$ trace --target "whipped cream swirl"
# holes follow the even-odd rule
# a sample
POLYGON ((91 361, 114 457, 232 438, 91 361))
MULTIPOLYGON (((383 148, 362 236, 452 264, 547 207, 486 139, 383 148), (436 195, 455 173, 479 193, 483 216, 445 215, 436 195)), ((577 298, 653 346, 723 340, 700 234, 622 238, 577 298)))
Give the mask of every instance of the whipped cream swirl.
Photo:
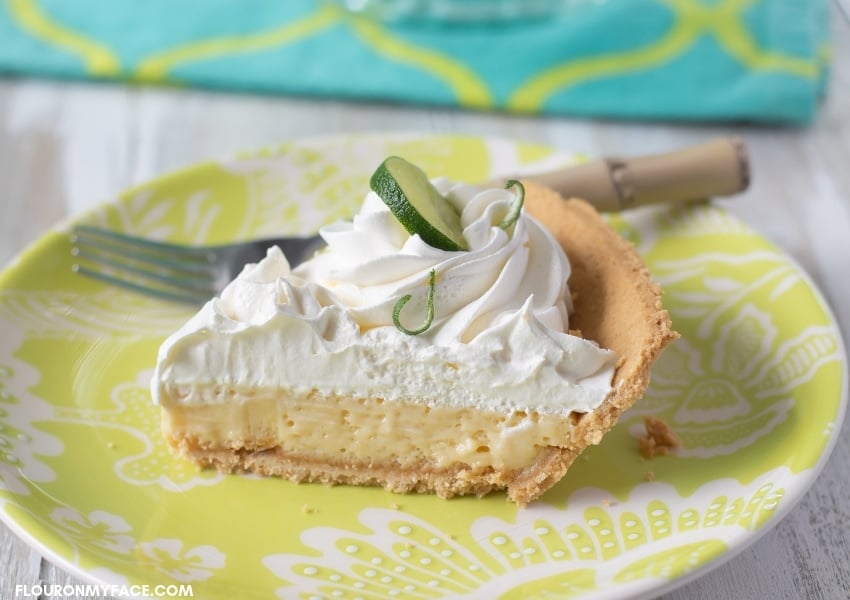
POLYGON ((319 284, 332 291, 337 301, 346 306, 363 330, 392 324, 393 307, 402 296, 409 294, 413 297, 402 313, 402 324, 411 329, 425 317, 430 270, 436 270, 435 315, 432 327, 423 334, 433 344, 444 346, 454 343, 468 343, 482 332, 514 314, 530 299, 532 315, 550 330, 562 332, 568 328, 569 293, 566 286, 570 268, 564 253, 546 229, 524 212, 508 231, 498 227, 514 200, 516 192, 503 189, 478 190, 471 186, 438 179, 433 184, 459 211, 468 251, 444 251, 428 245, 417 235, 410 236, 374 191, 369 193, 360 211, 352 221, 339 222, 319 230, 329 248, 294 270, 294 275, 319 284))

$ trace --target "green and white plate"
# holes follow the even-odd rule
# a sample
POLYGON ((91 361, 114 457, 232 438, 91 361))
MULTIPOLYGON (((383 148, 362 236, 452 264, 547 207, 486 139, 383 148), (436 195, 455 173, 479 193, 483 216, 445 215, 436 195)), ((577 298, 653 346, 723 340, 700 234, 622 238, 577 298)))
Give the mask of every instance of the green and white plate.
MULTIPOLYGON (((719 207, 702 205, 679 208, 658 207, 610 217, 613 225, 635 244, 665 291, 665 300, 681 337, 657 362, 648 394, 603 441, 580 458, 563 481, 532 506, 520 510, 497 494, 484 499, 394 495, 379 489, 322 486, 199 471, 169 454, 158 432, 158 410, 151 404, 148 385, 160 341, 191 315, 188 308, 137 296, 72 274, 68 240, 60 227, 27 249, 0 276, 0 513, 11 528, 59 565, 89 581, 123 586, 192 584, 195 597, 212 598, 478 598, 629 598, 653 595, 691 579, 731 557, 780 520, 813 482, 837 437, 845 406, 847 371, 841 336, 826 304, 803 271, 783 253, 719 207), (645 413, 665 418, 683 440, 677 455, 643 460, 636 449, 645 413)), ((282 233, 313 231, 321 224, 351 215, 360 205, 373 169, 386 155, 403 155, 432 174, 476 182, 497 174, 543 169, 579 159, 545 148, 497 140, 449 136, 359 135, 302 141, 197 166, 135 188, 80 219, 130 232, 183 242, 216 242, 282 233)))

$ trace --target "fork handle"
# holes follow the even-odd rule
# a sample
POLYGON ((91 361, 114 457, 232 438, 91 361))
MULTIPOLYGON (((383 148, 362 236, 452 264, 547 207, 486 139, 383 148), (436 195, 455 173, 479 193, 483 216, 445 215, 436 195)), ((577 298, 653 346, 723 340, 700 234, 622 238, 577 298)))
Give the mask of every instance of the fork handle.
POLYGON ((650 204, 692 201, 717 196, 728 196, 747 189, 750 181, 749 159, 743 141, 737 138, 721 138, 691 147, 663 154, 629 158, 606 158, 546 173, 523 176, 522 178, 544 184, 556 190, 565 198, 578 197, 588 201, 601 211, 619 211, 650 204))

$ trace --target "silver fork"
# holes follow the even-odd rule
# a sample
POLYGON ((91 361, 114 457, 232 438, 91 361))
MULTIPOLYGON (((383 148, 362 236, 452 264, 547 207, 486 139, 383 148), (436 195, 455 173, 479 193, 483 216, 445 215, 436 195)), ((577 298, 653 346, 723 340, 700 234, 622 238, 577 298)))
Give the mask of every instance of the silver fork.
POLYGON ((76 273, 149 296, 182 303, 199 304, 218 294, 241 271, 245 264, 255 262, 264 257, 268 248, 274 245, 280 246, 293 268, 324 246, 324 241, 317 235, 298 237, 270 238, 231 244, 208 246, 188 246, 138 237, 90 225, 78 224, 70 232, 71 251, 75 261, 72 268, 76 273))

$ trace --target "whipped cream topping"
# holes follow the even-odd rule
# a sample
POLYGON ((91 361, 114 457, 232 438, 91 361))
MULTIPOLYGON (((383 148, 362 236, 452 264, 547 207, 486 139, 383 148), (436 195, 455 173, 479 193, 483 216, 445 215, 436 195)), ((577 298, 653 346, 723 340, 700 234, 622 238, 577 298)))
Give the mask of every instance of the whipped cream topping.
POLYGON ((437 276, 434 324, 424 335, 431 343, 442 346, 460 342, 466 343, 501 319, 519 310, 531 298, 533 315, 550 329, 564 331, 568 323, 568 295, 566 285, 569 274, 569 264, 562 250, 543 226, 524 214, 508 232, 496 226, 505 216, 515 196, 512 190, 494 189, 480 192, 471 186, 440 179, 434 182, 460 213, 468 251, 443 251, 424 243, 418 235, 410 236, 375 192, 369 192, 362 208, 352 221, 339 222, 319 231, 328 244, 327 250, 295 269, 295 275, 328 288, 349 311, 363 330, 392 324, 393 307, 400 297, 410 293, 413 298, 402 314, 412 322, 403 324, 411 329, 421 322, 425 313, 430 270, 435 269, 437 276))
POLYGON ((246 266, 240 276, 162 345, 152 387, 155 401, 176 395, 185 404, 226 402, 222 387, 271 389, 281 387, 306 395, 313 392, 424 402, 434 405, 566 414, 594 410, 608 395, 616 362, 615 353, 568 333, 569 291, 566 284, 570 266, 561 248, 544 227, 524 212, 508 230, 498 227, 516 196, 512 190, 483 190, 441 179, 434 182, 460 213, 468 251, 440 251, 407 232, 377 195, 370 191, 354 220, 332 224, 319 231, 329 246, 292 271, 280 248, 271 248, 262 262, 246 266), (416 329, 426 317, 430 272, 436 271, 433 324, 424 333, 411 337, 395 327, 392 320, 393 308, 402 296, 411 295, 399 318, 405 327, 416 329))

